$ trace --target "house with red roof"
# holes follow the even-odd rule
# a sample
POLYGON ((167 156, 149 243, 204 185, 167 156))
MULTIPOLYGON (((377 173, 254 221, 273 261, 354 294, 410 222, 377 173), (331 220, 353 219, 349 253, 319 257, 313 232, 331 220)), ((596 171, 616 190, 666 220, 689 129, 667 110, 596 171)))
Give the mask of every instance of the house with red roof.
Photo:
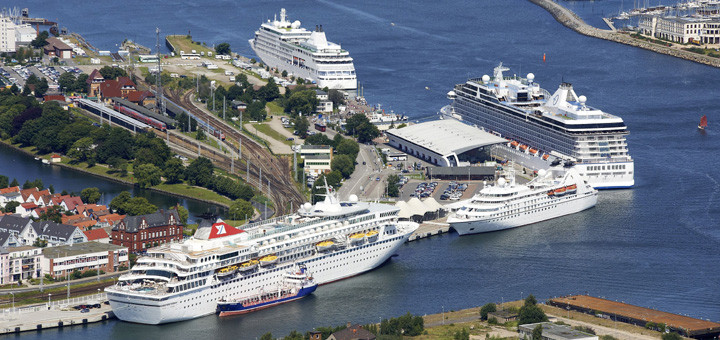
POLYGON ((31 216, 32 211, 39 207, 38 206, 38 205, 33 202, 29 202, 27 203, 23 203, 16 207, 15 212, 17 214, 18 214, 23 217, 27 217, 31 216))
POLYGON ((118 77, 118 85, 120 86, 121 94, 122 98, 127 98, 128 93, 133 92, 131 91, 136 91, 136 84, 128 77, 118 77))
POLYGON ((77 205, 74 212, 77 214, 82 215, 86 217, 92 217, 91 215, 98 212, 102 211, 106 211, 108 210, 107 206, 103 205, 91 204, 80 204, 82 205, 77 205))
POLYGON ((60 163, 62 161, 62 157, 61 156, 57 154, 53 154, 52 156, 51 154, 51 162, 54 163, 60 163))
POLYGON ((88 92, 89 97, 95 97, 99 96, 100 85, 105 79, 97 69, 94 69, 91 73, 86 81, 88 88, 89 86, 88 92))
POLYGON ((110 242, 110 237, 107 232, 103 229, 101 228, 96 228, 98 229, 86 230, 83 232, 89 241, 93 241, 103 243, 109 244, 110 242))
POLYGON ((97 217, 98 224, 99 226, 104 227, 113 227, 118 223, 123 220, 126 216, 127 215, 118 215, 120 214, 112 213, 114 214, 109 214, 97 217))
POLYGON ((145 106, 154 105, 156 102, 155 94, 150 91, 131 91, 126 94, 126 99, 131 102, 141 106, 145 106))
POLYGON ((99 95, 106 104, 110 104, 110 98, 117 97, 122 97, 122 93, 120 85, 117 80, 105 80, 100 84, 99 89, 99 95))
POLYGON ((0 194, 3 194, 13 192, 20 192, 20 188, 17 186, 12 187, 4 188, 0 189, 0 194))
POLYGON ((59 205, 66 211, 74 211, 77 205, 81 205, 85 203, 83 203, 80 197, 67 195, 57 196, 52 198, 52 205, 59 205))

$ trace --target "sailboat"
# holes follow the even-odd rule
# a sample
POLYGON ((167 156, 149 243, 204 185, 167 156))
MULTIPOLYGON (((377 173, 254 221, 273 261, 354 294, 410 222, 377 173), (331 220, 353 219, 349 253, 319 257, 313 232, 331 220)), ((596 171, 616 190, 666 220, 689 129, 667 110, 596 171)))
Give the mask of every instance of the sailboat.
POLYGON ((701 118, 700 122, 698 126, 698 129, 703 130, 707 127, 707 116, 705 115, 704 114, 701 118))

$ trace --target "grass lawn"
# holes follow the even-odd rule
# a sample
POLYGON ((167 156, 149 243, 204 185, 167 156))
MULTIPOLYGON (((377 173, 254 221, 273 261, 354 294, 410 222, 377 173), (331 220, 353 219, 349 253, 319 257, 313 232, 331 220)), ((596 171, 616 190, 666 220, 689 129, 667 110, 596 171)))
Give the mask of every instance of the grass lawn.
MULTIPOLYGON (((207 131, 206 134, 206 139, 202 141, 201 142, 223 152, 227 153, 228 150, 223 146, 221 145, 215 140, 209 137, 207 137, 207 131)), ((184 135, 194 140, 196 140, 196 132, 180 132, 184 135)))
POLYGON ((268 125, 259 123, 251 125, 260 132, 284 144, 289 145, 293 145, 293 141, 288 141, 286 137, 268 125))
POLYGON ((271 115, 283 116, 287 116, 287 115, 284 111, 284 110, 281 106, 274 102, 270 102, 266 104, 267 109, 268 108, 271 115))
POLYGON ((186 184, 182 183, 174 184, 167 184, 163 183, 155 186, 153 188, 164 190, 182 195, 184 195, 197 198, 197 199, 208 200, 221 203, 226 205, 230 205, 232 201, 226 197, 204 188, 193 186, 186 184))
POLYGON ((201 43, 194 43, 192 39, 185 35, 170 35, 165 38, 176 48, 175 54, 179 56, 180 51, 184 51, 186 53, 191 53, 192 50, 196 50, 197 53, 204 52, 207 54, 207 52, 215 52, 214 50, 202 45, 201 43))

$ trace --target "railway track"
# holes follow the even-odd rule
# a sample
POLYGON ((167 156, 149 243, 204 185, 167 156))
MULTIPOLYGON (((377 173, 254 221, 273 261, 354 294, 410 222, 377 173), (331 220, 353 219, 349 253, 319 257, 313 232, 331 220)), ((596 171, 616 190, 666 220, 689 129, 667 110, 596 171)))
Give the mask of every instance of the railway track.
MULTIPOLYGON (((213 127, 220 129, 225 135, 226 139, 224 143, 231 149, 235 149, 234 141, 240 141, 242 146, 242 159, 250 163, 249 172, 245 178, 247 183, 258 188, 262 187, 262 191, 274 202, 278 215, 287 212, 291 203, 296 207, 305 202, 306 198, 300 193, 292 179, 290 158, 281 156, 275 157, 263 146, 252 139, 242 135, 239 131, 221 119, 196 107, 191 99, 192 91, 182 93, 171 91, 168 95, 177 104, 182 106, 196 116, 213 123, 213 127), (262 172, 262 185, 258 184, 258 179, 262 172)), ((229 171, 231 162, 230 156, 216 154, 212 159, 222 168, 229 171)), ((244 170, 240 164, 236 161, 235 173, 244 170)))

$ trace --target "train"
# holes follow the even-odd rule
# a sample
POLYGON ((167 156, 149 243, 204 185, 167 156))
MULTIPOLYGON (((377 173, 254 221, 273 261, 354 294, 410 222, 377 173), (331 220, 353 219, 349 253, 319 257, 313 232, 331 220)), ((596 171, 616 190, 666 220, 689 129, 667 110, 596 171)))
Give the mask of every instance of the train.
POLYGON ((326 131, 326 125, 325 125, 321 123, 315 123, 315 129, 319 131, 324 132, 326 131))
POLYGON ((166 124, 155 119, 144 115, 132 109, 117 104, 113 106, 114 110, 124 114, 132 118, 147 124, 161 131, 166 131, 167 127, 166 124))
POLYGON ((217 138, 224 141, 225 137, 224 133, 220 130, 211 126, 208 122, 197 118, 195 115, 171 101, 166 98, 165 101, 165 106, 168 114, 175 118, 181 113, 183 113, 191 117, 197 122, 198 126, 217 138))

